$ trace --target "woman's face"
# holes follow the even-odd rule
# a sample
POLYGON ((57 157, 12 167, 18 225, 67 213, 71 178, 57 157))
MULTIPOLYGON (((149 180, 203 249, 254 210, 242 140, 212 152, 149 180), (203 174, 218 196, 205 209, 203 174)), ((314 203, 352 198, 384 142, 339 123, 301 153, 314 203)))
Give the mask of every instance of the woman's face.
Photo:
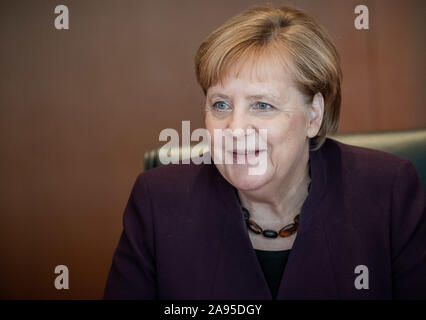
POLYGON ((226 180, 238 189, 243 190, 255 190, 268 185, 275 186, 290 178, 292 172, 302 172, 301 166, 306 167, 309 148, 308 138, 313 137, 317 134, 322 117, 322 110, 320 115, 321 119, 311 120, 317 115, 312 105, 312 101, 302 94, 293 84, 288 73, 267 60, 256 63, 256 68, 247 62, 243 65, 237 77, 231 68, 222 84, 218 83, 208 89, 206 94, 205 119, 206 128, 209 132, 212 140, 211 154, 218 169, 226 180), (220 165, 215 159, 217 151, 218 142, 214 135, 214 129, 229 129, 235 133, 231 135, 234 145, 228 146, 223 139, 221 149, 224 155, 227 152, 234 153, 233 164, 228 164, 223 161, 220 165), (244 157, 258 157, 259 161, 263 158, 266 166, 262 174, 250 174, 248 169, 254 167, 244 157), (242 149, 237 147, 237 142, 254 136, 257 142, 255 149, 256 153, 252 154, 253 148, 242 149), (249 153, 241 156, 246 160, 244 164, 236 164, 236 153, 249 153), (248 133, 247 129, 253 129, 255 134, 248 133), (266 135, 262 133, 262 129, 266 129, 266 135), (243 129, 238 133, 236 129, 243 129))

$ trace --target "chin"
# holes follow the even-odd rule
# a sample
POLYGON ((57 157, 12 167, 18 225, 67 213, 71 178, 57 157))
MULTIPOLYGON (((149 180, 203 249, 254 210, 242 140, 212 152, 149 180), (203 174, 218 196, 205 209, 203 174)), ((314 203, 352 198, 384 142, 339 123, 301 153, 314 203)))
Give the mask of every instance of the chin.
POLYGON ((230 167, 225 168, 226 175, 227 179, 232 185, 238 189, 248 191, 257 189, 261 187, 267 183, 270 179, 268 171, 261 175, 248 175, 248 167, 240 168, 232 167, 233 165, 230 167))

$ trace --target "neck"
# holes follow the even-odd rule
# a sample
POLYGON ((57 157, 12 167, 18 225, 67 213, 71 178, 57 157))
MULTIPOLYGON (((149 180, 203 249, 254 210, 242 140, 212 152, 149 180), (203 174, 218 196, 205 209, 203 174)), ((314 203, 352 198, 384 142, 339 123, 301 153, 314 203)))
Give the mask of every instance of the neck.
POLYGON ((238 194, 242 205, 248 209, 253 220, 259 223, 266 222, 271 223, 284 224, 293 222, 294 217, 298 214, 308 194, 308 187, 310 182, 309 167, 309 152, 307 151, 296 161, 295 166, 290 169, 286 177, 280 181, 272 182, 257 190, 243 191, 238 190, 238 194))

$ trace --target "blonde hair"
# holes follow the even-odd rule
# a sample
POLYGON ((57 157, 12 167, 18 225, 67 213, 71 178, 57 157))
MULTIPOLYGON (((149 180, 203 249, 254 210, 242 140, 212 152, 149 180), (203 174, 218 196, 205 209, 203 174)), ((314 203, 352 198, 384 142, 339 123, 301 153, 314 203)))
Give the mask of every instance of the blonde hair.
POLYGON ((287 7, 276 8, 269 6, 255 6, 231 18, 207 37, 200 46, 195 57, 195 66, 197 79, 205 95, 210 86, 222 81, 230 67, 249 57, 260 58, 269 53, 269 57, 278 58, 291 73, 294 82, 300 91, 312 99, 315 94, 319 92, 324 96, 324 112, 323 119, 318 135, 310 140, 310 150, 317 150, 324 142, 327 135, 336 132, 338 127, 341 101, 341 87, 342 75, 339 55, 330 37, 323 27, 316 22, 311 16, 300 10, 287 7))

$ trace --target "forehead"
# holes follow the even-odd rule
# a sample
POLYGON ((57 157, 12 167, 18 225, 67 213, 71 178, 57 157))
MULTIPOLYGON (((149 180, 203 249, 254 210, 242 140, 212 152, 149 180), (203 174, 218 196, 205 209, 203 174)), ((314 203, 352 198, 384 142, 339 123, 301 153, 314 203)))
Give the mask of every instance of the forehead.
POLYGON ((208 89, 208 94, 211 95, 217 93, 221 93, 225 91, 232 91, 237 90, 246 92, 250 94, 269 95, 279 99, 292 84, 291 75, 285 61, 276 55, 263 55, 259 57, 250 57, 243 59, 237 61, 224 70, 216 83, 208 89))

